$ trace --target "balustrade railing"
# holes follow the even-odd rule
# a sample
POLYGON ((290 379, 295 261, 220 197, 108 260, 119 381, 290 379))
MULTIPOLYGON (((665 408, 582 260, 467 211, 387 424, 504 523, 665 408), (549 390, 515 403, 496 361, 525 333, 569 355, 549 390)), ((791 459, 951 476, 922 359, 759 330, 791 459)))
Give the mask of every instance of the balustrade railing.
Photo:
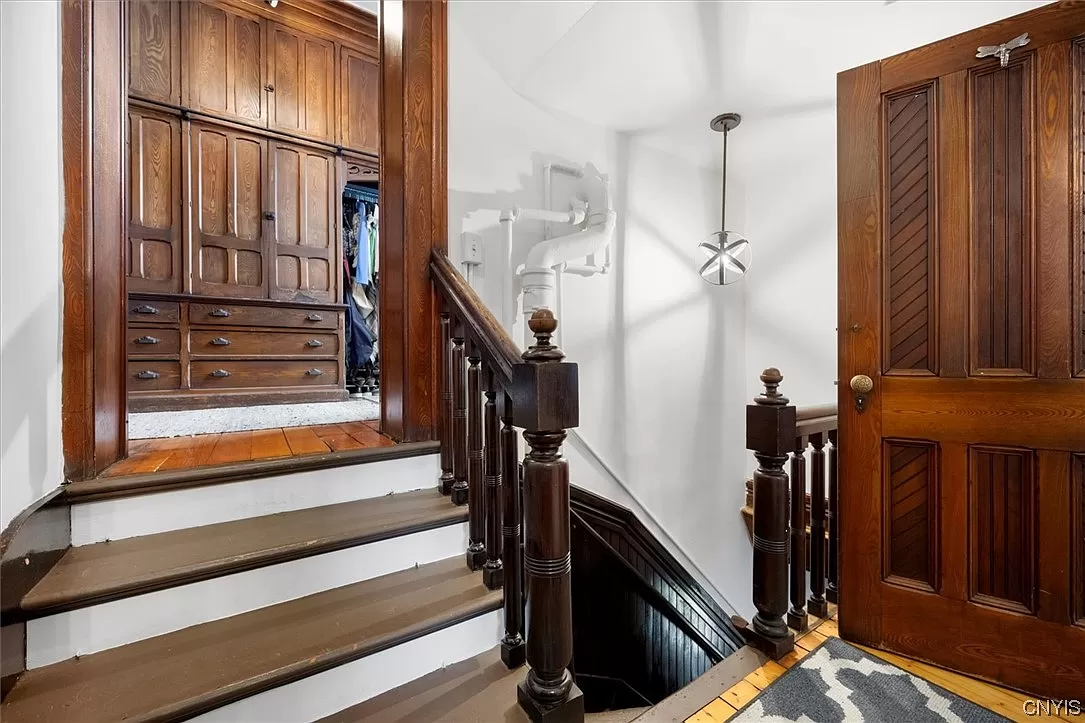
POLYGON ((747 448, 753 451, 758 464, 752 479, 753 541, 753 600, 758 613, 744 631, 749 642, 777 660, 794 648, 794 632, 807 629, 810 617, 827 617, 829 603, 836 603, 839 583, 837 512, 839 508, 837 455, 838 437, 836 404, 796 409, 778 389, 783 378, 778 369, 769 368, 759 376, 766 390, 747 407, 747 448))
POLYGON ((482 569, 484 583, 491 589, 503 588, 505 632, 501 645, 501 658, 510 669, 527 663, 529 670, 518 688, 518 702, 532 720, 584 721, 584 699, 571 674, 572 628, 569 468, 560 451, 568 429, 579 425, 577 364, 564 361, 564 353, 550 343, 558 322, 549 310, 537 310, 528 323, 536 342, 523 354, 443 253, 434 253, 430 261, 433 282, 441 300, 441 393, 440 397, 441 467, 440 489, 456 503, 469 506, 469 541, 465 560, 472 570, 482 569), (521 428, 528 449, 520 464, 516 428, 521 428))

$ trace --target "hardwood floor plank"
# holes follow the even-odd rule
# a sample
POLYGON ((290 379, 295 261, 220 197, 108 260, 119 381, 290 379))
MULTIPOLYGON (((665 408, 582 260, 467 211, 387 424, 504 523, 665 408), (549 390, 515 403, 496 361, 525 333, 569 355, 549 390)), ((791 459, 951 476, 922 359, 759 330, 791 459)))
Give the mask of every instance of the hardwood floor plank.
POLYGON ((794 650, 786 655, 778 661, 779 664, 788 669, 799 662, 803 658, 809 655, 809 651, 805 650, 797 645, 794 650))
POLYGON ((336 452, 365 448, 363 444, 353 437, 339 424, 331 424, 314 427, 314 430, 323 442, 336 452))
POLYGON ((291 449, 288 443, 283 429, 254 430, 252 434, 252 459, 265 459, 291 456, 291 449))
POLYGON ((221 434, 206 434, 187 438, 191 441, 186 447, 175 450, 160 468, 160 470, 173 469, 183 469, 204 466, 212 453, 221 434))
POLYGON ((812 651, 826 640, 827 637, 814 630, 796 641, 796 646, 802 648, 808 652, 812 651))
POLYGON ((759 690, 763 690, 770 684, 786 672, 786 668, 779 664, 773 661, 768 661, 760 668, 747 676, 745 680, 759 690))
POLYGON ((226 433, 221 435, 208 459, 208 465, 221 464, 251 460, 252 444, 252 431, 226 433))
POLYGON ((292 427, 282 429, 292 454, 298 456, 309 454, 321 454, 331 451, 329 446, 319 438, 312 427, 292 427))
POLYGON ((722 698, 737 709, 740 709, 754 699, 761 692, 747 681, 741 681, 722 694, 722 698))
POLYGON ((732 717, 737 711, 735 708, 721 698, 716 698, 687 721, 696 721, 696 723, 721 723, 732 717))
POLYGON ((384 436, 365 423, 361 422, 350 422, 339 425, 343 430, 359 442, 365 447, 373 447, 394 446, 394 441, 384 436))

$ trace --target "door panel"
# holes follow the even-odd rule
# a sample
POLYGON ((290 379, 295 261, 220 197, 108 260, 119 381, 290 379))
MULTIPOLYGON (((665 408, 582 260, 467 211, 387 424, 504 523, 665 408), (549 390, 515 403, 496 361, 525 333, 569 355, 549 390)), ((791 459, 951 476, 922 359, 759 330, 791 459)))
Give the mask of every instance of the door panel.
POLYGON ((379 69, 377 63, 355 50, 345 47, 341 49, 340 70, 341 122, 342 146, 375 154, 379 154, 379 69))
POLYGON ((272 22, 269 29, 271 48, 269 71, 269 99, 270 127, 283 132, 301 135, 331 143, 335 141, 334 114, 334 93, 335 61, 333 44, 272 22))
POLYGON ((138 97, 175 104, 180 104, 180 24, 181 4, 176 0, 132 0, 128 6, 129 38, 129 93, 138 97))
POLYGON ((129 169, 130 199, 129 204, 127 289, 133 291, 181 292, 182 288, 182 139, 180 118, 169 114, 133 106, 129 113, 129 169))
POLYGON ((334 210, 336 206, 336 160, 333 154, 307 147, 279 142, 272 142, 271 181, 274 218, 274 259, 269 275, 272 280, 272 298, 297 301, 336 302, 339 274, 338 233, 334 210))
POLYGON ((190 155, 193 292, 200 294, 252 298, 267 298, 267 289, 263 241, 264 237, 264 181, 266 170, 267 141, 260 137, 216 126, 192 123, 190 155))
POLYGON ((1082 46, 1073 35, 1085 34, 1085 7, 1059 4, 840 75, 838 90, 841 380, 863 373, 874 379, 874 389, 860 406, 844 381, 841 396, 841 629, 845 637, 983 676, 1040 695, 1071 697, 1085 691, 1085 626, 1073 623, 1082 617, 1085 538, 1081 461, 1085 456, 1085 378, 1071 376, 1079 365, 1082 238, 1082 46), (1003 43, 1027 31, 1035 41, 1012 52, 1005 67, 995 58, 975 59, 976 46, 1003 43))
POLYGON ((198 2, 186 3, 189 52, 186 77, 188 105, 196 110, 259 125, 267 125, 265 20, 232 8, 198 2))

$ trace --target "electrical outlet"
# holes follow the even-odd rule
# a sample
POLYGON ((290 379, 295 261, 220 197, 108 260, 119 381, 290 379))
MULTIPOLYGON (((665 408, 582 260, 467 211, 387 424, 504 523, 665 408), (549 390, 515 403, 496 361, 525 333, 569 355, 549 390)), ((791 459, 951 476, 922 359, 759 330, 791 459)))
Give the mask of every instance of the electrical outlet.
POLYGON ((472 232, 463 232, 461 236, 463 259, 464 263, 479 265, 483 262, 482 236, 472 232))

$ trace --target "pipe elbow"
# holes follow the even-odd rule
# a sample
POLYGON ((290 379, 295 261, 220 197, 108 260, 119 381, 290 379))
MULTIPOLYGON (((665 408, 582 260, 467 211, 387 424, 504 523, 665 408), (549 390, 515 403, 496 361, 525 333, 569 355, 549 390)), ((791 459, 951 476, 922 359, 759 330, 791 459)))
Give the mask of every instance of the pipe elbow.
POLYGON ((596 222, 583 231, 569 235, 555 238, 539 243, 531 249, 525 264, 525 270, 551 269, 558 264, 597 253, 609 244, 615 232, 617 215, 615 211, 608 209, 602 222, 596 222))

